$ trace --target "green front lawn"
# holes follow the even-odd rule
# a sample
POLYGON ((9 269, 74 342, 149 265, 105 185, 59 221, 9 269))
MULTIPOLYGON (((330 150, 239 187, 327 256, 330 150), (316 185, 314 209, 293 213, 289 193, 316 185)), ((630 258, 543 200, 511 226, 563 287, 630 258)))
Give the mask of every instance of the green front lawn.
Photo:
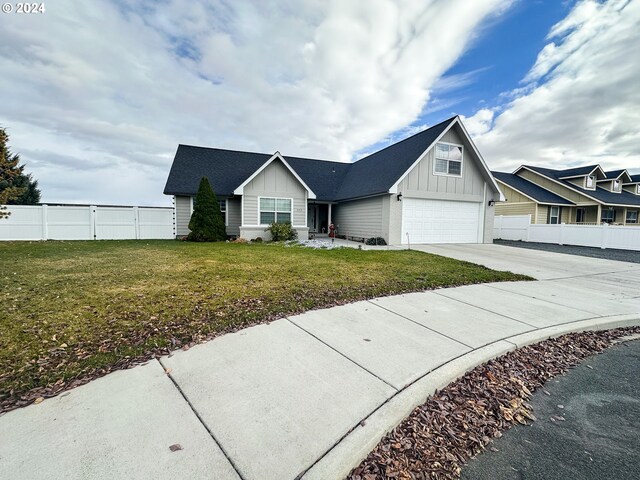
POLYGON ((527 277, 415 251, 316 250, 272 244, 197 244, 175 241, 127 241, 51 242, 0 242, 0 405, 6 409, 20 396, 38 387, 29 397, 51 394, 67 386, 73 379, 95 376, 130 363, 226 332, 307 310, 366 298, 439 287, 484 282, 522 280, 527 277))

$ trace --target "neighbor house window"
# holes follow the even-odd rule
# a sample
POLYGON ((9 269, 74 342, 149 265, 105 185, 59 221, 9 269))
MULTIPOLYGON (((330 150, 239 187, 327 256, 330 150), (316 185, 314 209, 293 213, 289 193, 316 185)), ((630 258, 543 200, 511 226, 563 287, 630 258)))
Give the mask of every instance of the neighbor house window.
POLYGON ((594 188, 595 181, 595 177, 593 176, 587 176, 586 179, 586 188, 590 188, 588 189, 594 188))
POLYGON ((576 211, 576 223, 584 223, 585 221, 585 209, 583 208, 578 208, 576 211))
POLYGON ((260 198, 259 206, 260 214, 260 225, 267 225, 273 223, 282 223, 291 222, 292 214, 292 199, 274 198, 264 198, 260 198))
POLYGON ((640 184, 636 186, 636 192, 639 196, 640 195, 640 184))
POLYGON ((626 218, 626 223, 629 223, 634 224, 638 223, 638 212, 637 210, 635 211, 627 211, 626 218))
POLYGON ((558 207, 550 207, 549 212, 549 223, 552 224, 558 224, 560 219, 560 208, 558 207))
POLYGON ((607 223, 611 223, 615 221, 615 210, 611 209, 604 209, 603 208, 601 217, 602 221, 603 222, 607 223))
POLYGON ((616 180, 613 183, 613 190, 616 191, 620 190, 620 181, 616 180))
POLYGON ((435 149, 435 163, 434 170, 436 174, 443 174, 447 175, 460 176, 461 172, 463 157, 463 147, 461 146, 444 143, 437 143, 435 149))

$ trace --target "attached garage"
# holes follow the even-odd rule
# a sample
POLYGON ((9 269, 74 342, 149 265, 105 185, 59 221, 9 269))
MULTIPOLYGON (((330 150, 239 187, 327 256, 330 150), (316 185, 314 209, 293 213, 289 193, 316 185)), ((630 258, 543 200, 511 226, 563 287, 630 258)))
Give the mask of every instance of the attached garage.
POLYGON ((482 225, 482 203, 458 201, 406 198, 402 198, 402 244, 410 242, 415 244, 424 243, 481 243, 483 238, 482 225))

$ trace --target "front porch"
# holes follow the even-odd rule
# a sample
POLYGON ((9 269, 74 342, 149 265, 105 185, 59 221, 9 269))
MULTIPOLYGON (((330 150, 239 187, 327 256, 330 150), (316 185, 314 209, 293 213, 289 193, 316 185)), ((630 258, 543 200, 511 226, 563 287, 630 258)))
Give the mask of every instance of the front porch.
POLYGON ((605 205, 599 204, 597 205, 579 206, 566 209, 566 215, 563 210, 562 219, 562 223, 581 225, 601 225, 601 224, 638 226, 640 208, 616 206, 617 205, 605 205))
POLYGON ((332 204, 327 202, 308 202, 307 209, 307 226, 309 229, 309 235, 319 236, 323 235, 328 237, 329 230, 329 226, 332 222, 332 204))

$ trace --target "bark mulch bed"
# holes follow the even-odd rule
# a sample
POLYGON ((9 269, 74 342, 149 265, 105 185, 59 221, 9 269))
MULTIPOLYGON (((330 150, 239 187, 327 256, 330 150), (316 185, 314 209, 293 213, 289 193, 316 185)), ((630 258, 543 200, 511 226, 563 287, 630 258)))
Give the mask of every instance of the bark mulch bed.
POLYGON ((640 326, 596 332, 572 333, 513 351, 477 367, 428 398, 425 404, 418 407, 399 425, 384 437, 373 451, 347 476, 351 480, 404 479, 457 479, 465 462, 485 449, 489 443, 515 424, 527 424, 535 419, 531 407, 527 402, 534 391, 542 387, 548 379, 564 373, 587 357, 601 352, 622 336, 640 333, 640 326))

